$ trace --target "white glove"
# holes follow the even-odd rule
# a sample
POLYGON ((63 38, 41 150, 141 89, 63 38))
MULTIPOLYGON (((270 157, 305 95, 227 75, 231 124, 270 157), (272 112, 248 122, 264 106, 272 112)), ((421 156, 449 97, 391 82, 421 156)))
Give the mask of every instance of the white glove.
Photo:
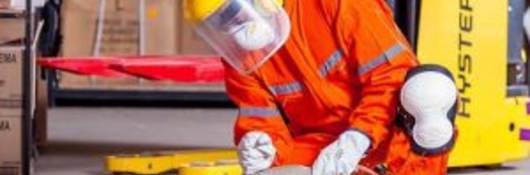
POLYGON ((355 170, 358 164, 367 150, 370 145, 370 141, 367 136, 357 131, 350 130, 341 134, 337 140, 332 143, 322 150, 319 156, 313 165, 312 170, 312 175, 348 175, 352 174, 355 170))
POLYGON ((245 175, 251 175, 256 173, 267 169, 271 167, 275 158, 276 153, 276 149, 273 144, 271 138, 265 132, 254 131, 246 134, 241 140, 238 146, 238 153, 241 165, 243 169, 245 175))

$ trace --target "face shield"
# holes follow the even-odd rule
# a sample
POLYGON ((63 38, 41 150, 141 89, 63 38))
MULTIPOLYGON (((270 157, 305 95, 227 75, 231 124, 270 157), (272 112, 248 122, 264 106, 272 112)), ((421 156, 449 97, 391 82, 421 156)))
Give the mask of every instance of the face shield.
MULTIPOLYGON (((246 74, 255 70, 265 63, 286 41, 289 35, 290 29, 290 24, 289 19, 284 9, 274 0, 225 0, 216 11, 202 20, 193 22, 194 27, 197 33, 219 54, 233 67, 241 73, 246 74)), ((186 8, 187 4, 185 2, 184 7, 186 8)))

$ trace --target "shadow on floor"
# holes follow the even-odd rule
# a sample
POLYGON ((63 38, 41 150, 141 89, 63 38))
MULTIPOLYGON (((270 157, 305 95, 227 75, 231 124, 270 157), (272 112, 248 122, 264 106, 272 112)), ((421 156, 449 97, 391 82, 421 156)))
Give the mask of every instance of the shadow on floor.
POLYGON ((464 174, 475 173, 482 172, 480 173, 491 172, 489 173, 499 172, 506 173, 506 171, 514 171, 518 169, 515 167, 509 166, 505 166, 498 164, 500 165, 496 165, 480 166, 476 167, 456 168, 451 168, 449 169, 449 173, 454 174, 464 174))
POLYGON ((120 154, 131 154, 148 153, 159 152, 191 150, 200 150, 223 149, 231 149, 229 148, 209 147, 198 145, 188 145, 184 146, 174 145, 164 145, 142 144, 134 144, 112 143, 90 143, 68 142, 53 142, 42 148, 39 151, 40 154, 67 155, 97 155, 120 154))

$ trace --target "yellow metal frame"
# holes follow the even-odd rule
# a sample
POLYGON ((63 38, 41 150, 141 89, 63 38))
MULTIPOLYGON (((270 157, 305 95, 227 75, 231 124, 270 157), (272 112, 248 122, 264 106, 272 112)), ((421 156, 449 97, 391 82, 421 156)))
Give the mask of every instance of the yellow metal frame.
MULTIPOLYGON (((507 100, 508 104, 512 107, 509 110, 509 116, 511 116, 514 124, 515 129, 520 132, 522 132, 522 129, 529 130, 530 130, 530 115, 528 110, 528 104, 530 103, 530 99, 527 97, 512 97, 514 98, 510 98, 507 100), (522 114, 527 114, 525 115, 520 115, 522 114)), ((528 149, 528 154, 530 154, 530 141, 522 141, 522 146, 528 149)), ((520 140, 522 136, 522 135, 518 137, 520 140)))

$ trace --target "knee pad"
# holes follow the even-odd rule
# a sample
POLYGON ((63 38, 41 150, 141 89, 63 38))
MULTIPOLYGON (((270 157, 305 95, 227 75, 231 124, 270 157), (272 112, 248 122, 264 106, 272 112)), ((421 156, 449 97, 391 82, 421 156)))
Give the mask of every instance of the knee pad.
POLYGON ((399 115, 398 119, 406 129, 409 135, 412 147, 414 152, 420 155, 434 155, 442 153, 452 149, 456 140, 454 122, 456 114, 458 93, 453 76, 446 68, 436 65, 425 65, 412 69, 407 73, 406 80, 400 92, 400 104, 398 110, 399 115))

